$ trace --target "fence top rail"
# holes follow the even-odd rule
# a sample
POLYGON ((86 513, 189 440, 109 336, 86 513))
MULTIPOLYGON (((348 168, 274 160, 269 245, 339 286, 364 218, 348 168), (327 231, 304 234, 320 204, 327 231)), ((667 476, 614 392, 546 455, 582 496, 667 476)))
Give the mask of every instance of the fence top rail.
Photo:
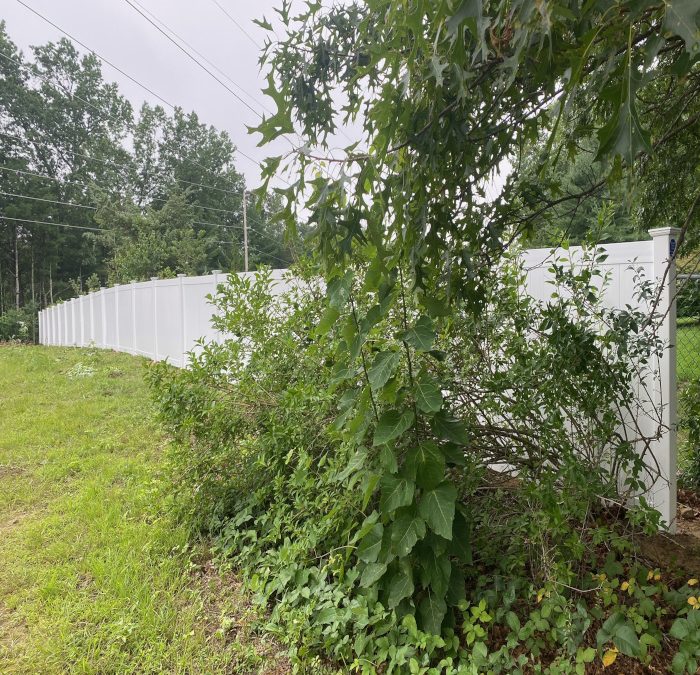
MULTIPOLYGON (((117 294, 122 289, 151 289, 156 285, 160 287, 170 287, 182 284, 189 286, 208 285, 215 281, 219 283, 225 281, 229 274, 217 270, 206 275, 192 276, 180 276, 175 278, 161 279, 154 279, 146 281, 135 281, 106 287, 68 299, 57 302, 41 310, 39 314, 48 310, 52 310, 66 304, 83 301, 89 298, 117 294)), ((281 281, 287 273, 288 269, 274 269, 269 273, 273 281, 281 281)), ((255 278, 256 271, 235 273, 242 278, 255 278)))
MULTIPOLYGON (((604 261, 597 264, 601 267, 624 264, 648 264, 653 262, 653 239, 645 241, 627 242, 598 245, 595 250, 608 256, 604 261)), ((573 246, 566 249, 562 247, 554 248, 528 249, 521 252, 520 257, 526 267, 549 265, 560 259, 576 262, 581 259, 585 248, 578 246, 573 246)))

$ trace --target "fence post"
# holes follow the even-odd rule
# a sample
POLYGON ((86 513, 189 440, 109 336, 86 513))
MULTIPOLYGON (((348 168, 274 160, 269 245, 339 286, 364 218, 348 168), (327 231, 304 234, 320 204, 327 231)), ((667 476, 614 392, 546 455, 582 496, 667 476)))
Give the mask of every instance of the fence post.
POLYGON ((85 296, 81 294, 78 298, 78 302, 80 323, 80 337, 79 346, 84 348, 85 344, 85 312, 84 308, 85 302, 85 296))
POLYGON ((153 323, 154 327, 154 352, 153 358, 156 362, 158 359, 158 314, 157 299, 158 277, 151 277, 151 283, 153 290, 153 303, 154 319, 153 323))
POLYGON ((98 347, 107 348, 107 332, 106 309, 106 287, 100 287, 101 299, 101 311, 102 333, 102 344, 99 344, 98 347))
POLYGON ((185 367, 185 353, 187 342, 185 308, 184 283, 185 274, 182 273, 177 275, 179 282, 180 309, 181 331, 181 355, 180 360, 182 369, 185 367))
POLYGON ((90 343, 95 344, 95 327, 94 304, 94 291, 91 291, 88 296, 89 300, 90 326, 90 343))
MULTIPOLYGON (((215 299, 218 291, 219 279, 219 275, 222 274, 222 270, 215 269, 211 272, 214 277, 214 290, 212 294, 212 299, 215 299)), ((220 331, 216 330, 216 342, 222 342, 223 335, 220 331)), ((211 318, 210 321, 211 324, 211 318)))
POLYGON ((119 325, 119 304, 120 284, 116 283, 113 285, 114 291, 115 313, 115 350, 120 352, 119 325))
POLYGON ((136 291, 135 287, 136 281, 131 279, 130 283, 131 291, 131 313, 132 335, 132 353, 137 355, 137 344, 136 321, 136 291))
POLYGON ((657 309, 660 316, 664 317, 659 327, 658 337, 665 346, 662 354, 659 359, 659 381, 656 388, 657 406, 660 411, 663 433, 656 444, 657 452, 656 458, 661 474, 661 487, 653 489, 654 505, 661 513, 671 532, 676 531, 677 485, 677 390, 676 351, 676 272, 675 253, 680 232, 678 228, 665 227, 648 230, 653 239, 654 277, 658 283, 665 282, 659 290, 660 298, 657 309))

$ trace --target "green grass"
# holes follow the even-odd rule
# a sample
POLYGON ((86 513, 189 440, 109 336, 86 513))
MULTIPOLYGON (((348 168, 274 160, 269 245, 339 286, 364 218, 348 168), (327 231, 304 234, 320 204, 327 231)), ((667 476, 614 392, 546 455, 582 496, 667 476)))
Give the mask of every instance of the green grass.
POLYGON ((677 372, 679 381, 683 382, 700 377, 700 324, 692 325, 678 325, 677 330, 677 372))
POLYGON ((127 355, 92 350, 0 346, 0 673, 248 673, 284 670, 274 647, 253 634, 243 596, 231 579, 221 579, 210 564, 196 564, 203 552, 189 547, 189 532, 171 519, 161 477, 164 437, 155 424, 143 376, 144 361, 127 355))

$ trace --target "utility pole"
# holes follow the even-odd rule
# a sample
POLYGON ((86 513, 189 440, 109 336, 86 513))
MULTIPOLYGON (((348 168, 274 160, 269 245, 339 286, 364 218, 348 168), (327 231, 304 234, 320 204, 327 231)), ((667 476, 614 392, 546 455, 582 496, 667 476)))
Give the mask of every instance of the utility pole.
POLYGON ((248 273, 248 242, 247 219, 247 193, 244 188, 243 195, 243 225, 244 247, 244 271, 248 273))

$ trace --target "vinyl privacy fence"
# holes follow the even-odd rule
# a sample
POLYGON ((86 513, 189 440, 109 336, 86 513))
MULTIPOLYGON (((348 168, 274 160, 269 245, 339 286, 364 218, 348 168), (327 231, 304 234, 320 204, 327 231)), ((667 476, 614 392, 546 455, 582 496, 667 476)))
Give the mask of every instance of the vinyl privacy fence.
MULTIPOLYGON (((126 352, 156 360, 166 360, 178 367, 186 367, 189 352, 196 351, 198 340, 210 341, 223 339, 210 324, 214 309, 208 299, 227 278, 221 271, 204 276, 134 282, 100 290, 45 309, 39 315, 39 340, 44 345, 92 346, 126 352)), ((664 522, 673 530, 676 517, 676 479, 677 463, 676 408, 677 402, 676 365, 675 264, 672 259, 678 236, 676 228, 650 230, 651 240, 607 245, 603 247, 608 259, 596 266, 606 279, 602 297, 603 303, 610 308, 632 307, 642 309, 636 290, 640 278, 664 283, 656 311, 665 317, 658 335, 666 346, 662 355, 636 385, 639 405, 635 420, 621 420, 620 432, 633 439, 642 436, 647 439, 643 448, 638 448, 654 463, 658 476, 650 486, 646 499, 659 511, 664 522)), ((552 294, 552 261, 564 258, 576 265, 584 255, 580 248, 572 248, 566 251, 541 249, 523 251, 522 258, 527 275, 524 292, 538 300, 546 301, 552 294)), ((292 287, 284 269, 272 272, 276 290, 281 293, 292 287)))

